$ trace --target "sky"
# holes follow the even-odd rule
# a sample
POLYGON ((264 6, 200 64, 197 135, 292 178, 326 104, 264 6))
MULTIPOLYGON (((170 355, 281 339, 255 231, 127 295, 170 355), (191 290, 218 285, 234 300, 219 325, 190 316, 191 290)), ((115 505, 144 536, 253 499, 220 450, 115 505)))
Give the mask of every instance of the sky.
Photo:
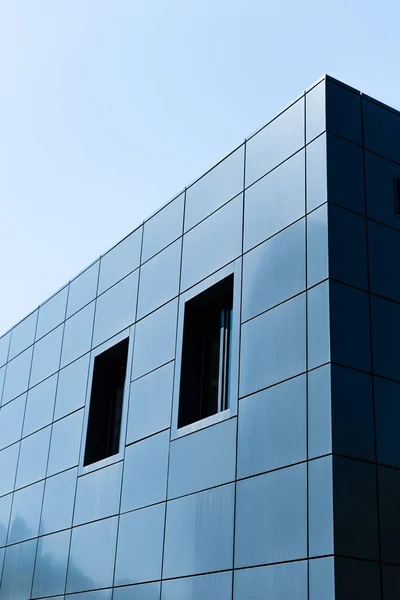
POLYGON ((11 0, 0 0, 0 335, 231 150, 325 73, 329 74, 394 107, 400 108, 399 45, 400 3, 393 0, 274 0, 11 0))

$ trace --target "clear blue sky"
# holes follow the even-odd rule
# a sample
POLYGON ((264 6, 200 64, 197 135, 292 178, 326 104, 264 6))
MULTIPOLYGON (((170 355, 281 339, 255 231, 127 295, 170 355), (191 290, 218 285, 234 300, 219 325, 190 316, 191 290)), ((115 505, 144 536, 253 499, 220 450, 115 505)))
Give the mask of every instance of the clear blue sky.
POLYGON ((205 170, 326 72, 389 104, 400 107, 399 46, 400 3, 390 0, 375 2, 371 0, 200 0, 0 0, 0 333, 13 324, 205 170))

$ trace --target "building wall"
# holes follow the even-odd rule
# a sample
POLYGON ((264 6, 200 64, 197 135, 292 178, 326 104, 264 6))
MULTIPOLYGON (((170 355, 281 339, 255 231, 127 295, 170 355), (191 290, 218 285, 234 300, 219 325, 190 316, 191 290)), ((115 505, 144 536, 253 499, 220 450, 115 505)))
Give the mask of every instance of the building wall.
MULTIPOLYGON (((391 524, 396 508, 398 453, 396 439, 398 369, 396 328, 388 320, 399 308, 396 264, 388 260, 390 272, 379 270, 384 245, 389 256, 395 250, 400 223, 382 205, 382 185, 389 195, 397 147, 372 131, 377 117, 364 118, 363 136, 358 138, 357 119, 361 96, 330 80, 323 80, 16 326, 0 339, 0 566, 2 570, 0 600, 51 598, 83 600, 248 600, 313 600, 355 597, 363 585, 365 599, 380 599, 380 559, 395 564, 398 557, 391 524), (182 318, 185 299, 230 272, 235 272, 235 340, 232 403, 228 412, 179 432, 176 423, 182 339, 182 318), (94 355, 129 335, 129 383, 125 390, 121 453, 89 467, 82 466, 94 355), (380 353, 387 344, 384 329, 392 340, 390 362, 380 353), (363 157, 362 143, 368 132, 371 147, 363 157), (365 205, 369 216, 367 250, 365 205), (382 516, 378 524, 377 488, 382 516), (373 345, 370 351, 370 313, 373 345)), ((382 566, 386 594, 381 600, 391 600, 399 577, 395 566, 382 566)))

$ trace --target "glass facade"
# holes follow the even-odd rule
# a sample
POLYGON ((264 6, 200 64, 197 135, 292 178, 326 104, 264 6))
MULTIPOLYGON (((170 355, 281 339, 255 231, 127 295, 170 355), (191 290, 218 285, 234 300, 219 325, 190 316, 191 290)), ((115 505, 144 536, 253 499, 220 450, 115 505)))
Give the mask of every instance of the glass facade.
POLYGON ((400 243, 400 220, 396 213, 394 177, 400 177, 400 113, 326 76, 244 143, 0 338, 0 600, 354 600, 392 600, 400 598, 400 528, 397 510, 400 502, 400 278, 396 248, 400 243), (111 365, 115 382, 102 428, 113 442, 99 460, 84 461, 95 359, 125 339, 127 349, 123 375, 117 360, 111 365), (208 353, 193 351, 190 360, 184 360, 185 307, 197 302, 204 324, 214 308, 214 291, 226 277, 233 281, 229 309, 232 313, 230 324, 210 338, 208 353), (190 384, 191 364, 198 375, 198 416, 178 423, 182 364, 190 384), (207 385, 219 398, 222 378, 227 401, 214 410, 204 409, 207 385), (202 363, 205 355, 212 356, 212 370, 202 363))

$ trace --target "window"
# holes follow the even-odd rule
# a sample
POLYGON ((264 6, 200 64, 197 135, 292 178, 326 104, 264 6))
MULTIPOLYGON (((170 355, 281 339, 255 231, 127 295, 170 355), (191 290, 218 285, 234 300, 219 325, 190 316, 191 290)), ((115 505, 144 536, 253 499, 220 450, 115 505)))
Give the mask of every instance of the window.
POLYGON ((233 276, 232 274, 185 303, 179 404, 178 421, 178 428, 183 427, 229 408, 229 391, 233 290, 233 276))
POLYGON ((129 339, 127 338, 97 356, 94 363, 92 384, 84 461, 84 467, 118 453, 119 449, 122 408, 127 362, 129 339))

